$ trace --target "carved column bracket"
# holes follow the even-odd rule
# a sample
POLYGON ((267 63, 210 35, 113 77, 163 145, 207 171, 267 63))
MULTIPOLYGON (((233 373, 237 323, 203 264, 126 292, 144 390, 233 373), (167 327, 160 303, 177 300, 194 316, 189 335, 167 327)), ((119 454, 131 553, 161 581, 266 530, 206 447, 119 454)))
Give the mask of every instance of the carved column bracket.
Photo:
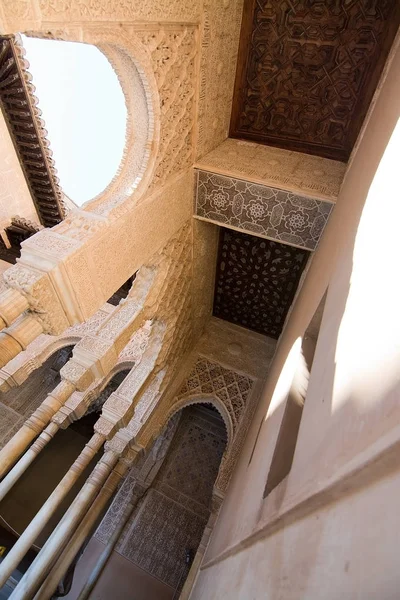
POLYGON ((8 289, 0 294, 0 329, 10 326, 19 316, 29 308, 29 304, 26 298, 17 290, 12 289, 8 289))
POLYGON ((0 332, 0 368, 3 367, 23 350, 25 350, 27 346, 43 332, 43 329, 39 321, 29 314, 22 316, 9 327, 0 332))

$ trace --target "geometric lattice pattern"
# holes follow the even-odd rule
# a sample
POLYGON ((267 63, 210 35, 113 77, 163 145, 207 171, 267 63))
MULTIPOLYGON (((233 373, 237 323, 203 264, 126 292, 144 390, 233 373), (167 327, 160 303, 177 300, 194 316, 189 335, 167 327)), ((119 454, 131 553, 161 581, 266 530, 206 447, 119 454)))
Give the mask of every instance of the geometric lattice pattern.
POLYGON ((338 0, 332 1, 298 0, 287 2, 280 0, 254 1, 246 7, 242 24, 241 40, 230 135, 340 160, 347 160, 354 144, 375 90, 385 61, 399 23, 400 3, 396 0, 338 0))
POLYGON ((185 548, 196 548, 199 544, 207 520, 196 515, 151 487, 136 517, 134 529, 128 538, 121 553, 126 558, 155 577, 174 587, 179 584, 179 580, 185 569, 185 548))
POLYGON ((234 178, 199 170, 197 172, 196 215, 202 218, 246 231, 270 239, 312 250, 316 248, 334 205, 330 202, 297 195, 291 192, 234 178))
POLYGON ((294 297, 303 270, 309 255, 307 251, 235 231, 221 228, 220 235, 220 244, 217 265, 213 315, 277 339, 281 332, 289 309, 294 297))
POLYGON ((187 396, 206 395, 213 395, 220 399, 227 409, 231 419, 233 428, 233 433, 235 433, 247 406, 247 400, 252 387, 253 381, 248 377, 227 369, 218 364, 203 357, 199 357, 195 364, 193 369, 181 388, 177 397, 178 401, 187 396))
POLYGON ((215 412, 215 419, 219 424, 218 430, 203 417, 202 408, 190 407, 184 410, 181 421, 170 449, 155 483, 156 488, 176 501, 181 503, 194 512, 208 516, 212 493, 212 485, 217 476, 219 466, 226 444, 226 432, 221 417, 215 412))

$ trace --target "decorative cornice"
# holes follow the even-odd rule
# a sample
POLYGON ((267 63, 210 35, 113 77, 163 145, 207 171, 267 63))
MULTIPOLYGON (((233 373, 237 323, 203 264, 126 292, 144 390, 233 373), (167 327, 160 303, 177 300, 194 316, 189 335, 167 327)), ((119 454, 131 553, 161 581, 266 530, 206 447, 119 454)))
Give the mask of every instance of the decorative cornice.
POLYGON ((63 204, 63 195, 59 186, 48 140, 44 121, 40 118, 41 112, 37 105, 38 101, 34 94, 35 89, 31 81, 33 76, 27 71, 29 64, 24 58, 24 50, 19 36, 0 36, 0 104, 30 192, 41 222, 46 227, 51 227, 62 221, 65 216, 65 208, 63 204))
POLYGON ((4 260, 15 265, 16 259, 20 257, 21 247, 21 243, 42 229, 44 227, 22 217, 15 216, 11 218, 11 224, 5 228, 0 240, 0 259, 4 260))
POLYGON ((315 250, 334 206, 332 202, 296 194, 292 192, 284 190, 202 170, 196 170, 195 216, 204 220, 223 225, 227 228, 243 231, 247 233, 282 243, 313 251, 315 250))

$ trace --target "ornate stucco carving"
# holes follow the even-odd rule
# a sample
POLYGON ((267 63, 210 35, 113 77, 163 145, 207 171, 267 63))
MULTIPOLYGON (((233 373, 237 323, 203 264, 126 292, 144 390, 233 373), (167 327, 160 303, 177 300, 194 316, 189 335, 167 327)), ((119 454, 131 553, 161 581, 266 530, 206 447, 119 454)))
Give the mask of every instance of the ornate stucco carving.
POLYGON ((197 27, 173 27, 172 26, 135 32, 149 53, 153 67, 160 99, 160 141, 153 180, 150 185, 149 190, 161 185, 172 175, 189 167, 193 164, 193 137, 195 125, 195 99, 196 93, 195 74, 195 61, 198 50, 197 45, 197 27))
POLYGON ((176 395, 171 396, 160 394, 160 382, 152 381, 152 392, 140 399, 130 426, 138 443, 145 446, 156 437, 169 418, 186 406, 197 403, 206 402, 212 403, 219 411, 224 420, 228 435, 228 445, 222 461, 215 487, 223 495, 226 489, 254 412, 258 397, 254 390, 254 379, 248 376, 227 368, 200 355, 176 395))
MULTIPOLYGON (((138 371, 138 361, 149 344, 151 331, 153 336, 162 334, 162 344, 152 355, 154 361, 163 364, 169 356, 174 356, 176 361, 181 356, 178 352, 187 348, 193 338, 191 310, 194 310, 191 279, 192 261, 190 241, 192 232, 188 222, 176 236, 140 270, 126 299, 116 308, 107 305, 86 324, 68 329, 64 335, 58 337, 40 336, 24 354, 18 357, 3 370, 1 375, 4 386, 16 385, 22 381, 50 355, 52 350, 72 342, 77 342, 72 358, 61 370, 62 377, 73 384, 79 390, 92 390, 118 366, 136 366, 134 374, 128 378, 119 391, 130 396, 129 402, 135 396, 138 371), (129 389, 130 381, 135 389, 129 389)), ((148 361, 139 368, 150 368, 148 361)), ((170 370, 171 374, 175 364, 172 360, 170 370)))
POLYGON ((28 299, 31 309, 38 313, 46 333, 58 335, 68 327, 92 315, 116 289, 154 253, 154 246, 162 247, 171 236, 188 218, 191 210, 192 174, 187 173, 161 191, 155 193, 151 201, 141 205, 128 217, 99 226, 96 219, 89 219, 89 229, 87 229, 87 219, 71 219, 72 237, 68 235, 63 222, 59 233, 57 228, 38 233, 23 244, 21 261, 6 271, 4 276, 8 285, 22 292, 28 299), (94 222, 99 229, 93 233, 90 226, 94 222), (82 225, 82 235, 77 230, 78 225, 82 225), (158 212, 161 208, 164 212, 162 217, 158 212), (119 252, 122 244, 124 251, 119 252))
POLYGON ((6 391, 10 388, 20 385, 24 382, 33 371, 43 365, 50 356, 63 347, 76 344, 83 336, 93 334, 114 308, 113 306, 106 304, 90 319, 86 322, 69 328, 59 336, 54 336, 42 334, 35 339, 28 347, 5 366, 0 372, 0 391, 6 391))
POLYGON ((168 416, 173 414, 182 407, 193 403, 206 401, 210 399, 220 411, 226 423, 226 418, 220 405, 225 407, 229 415, 231 427, 227 423, 228 435, 228 445, 222 460, 215 487, 221 494, 225 492, 255 409, 257 397, 253 393, 254 380, 246 375, 238 373, 204 357, 199 356, 192 370, 184 383, 178 394, 173 400, 168 416), (219 401, 215 404, 215 398, 219 401))
POLYGON ((229 228, 239 229, 258 236, 292 245, 310 250, 315 250, 334 206, 332 202, 325 201, 299 195, 276 188, 201 170, 197 170, 196 202, 195 213, 197 217, 219 223, 229 228))
POLYGON ((39 4, 42 19, 52 21, 103 21, 140 20, 155 21, 159 20, 168 21, 195 21, 200 17, 201 3, 197 0, 163 0, 156 2, 144 3, 139 0, 121 0, 111 3, 107 0, 102 0, 95 2, 88 0, 61 1, 57 0, 41 0, 39 4))
MULTIPOLYGON (((67 329, 63 335, 57 337, 43 335, 34 342, 27 351, 15 359, 1 374, 3 381, 13 385, 21 383, 33 369, 39 367, 57 347, 81 341, 77 347, 80 356, 87 351, 98 359, 113 344, 117 344, 118 356, 117 363, 131 365, 135 362, 135 357, 143 349, 150 330, 150 321, 154 316, 167 322, 168 334, 166 338, 166 348, 173 345, 173 333, 176 321, 186 322, 180 311, 182 305, 185 309, 185 315, 189 324, 186 334, 189 338, 192 334, 192 320, 189 312, 192 308, 192 258, 190 242, 192 233, 190 225, 186 224, 176 236, 141 269, 127 298, 116 308, 106 305, 87 322, 67 329), (139 313, 142 313, 138 324, 145 323, 132 337, 131 325, 139 313), (107 348, 101 348, 106 340, 107 348), (96 336, 99 342, 96 347, 96 336)), ((82 377, 85 373, 67 366, 68 377, 82 377)), ((204 323, 205 314, 202 322, 196 321, 196 330, 200 331, 204 323)), ((198 296, 197 307, 201 308, 204 297, 198 296)), ((89 363, 81 360, 82 366, 89 367, 89 363)), ((113 366, 109 363, 106 370, 113 366)))
POLYGON ((196 157, 198 158, 209 152, 224 141, 228 137, 236 65, 243 0, 221 0, 217 3, 213 0, 204 0, 203 9, 202 33, 200 67, 200 84, 198 115, 198 140, 196 150, 196 157))
MULTIPOLYGON (((119 3, 78 1, 62 2, 51 0, 38 3, 23 0, 17 4, 6 1, 2 6, 3 29, 8 32, 27 31, 34 35, 96 44, 107 56, 118 74, 127 101, 129 117, 125 155, 116 178, 105 191, 48 236, 24 245, 19 269, 31 269, 33 264, 45 282, 47 297, 40 298, 41 291, 35 274, 36 287, 23 291, 32 303, 30 308, 39 313, 46 332, 58 335, 69 326, 89 318, 113 294, 115 290, 179 229, 191 212, 192 175, 188 170, 193 163, 197 137, 201 156, 226 138, 241 10, 241 0, 225 0, 221 3, 203 2, 177 2, 119 3), (95 221, 94 214, 105 217, 105 221, 95 221), (135 144, 139 137, 143 142, 139 149, 135 144), (51 298, 52 288, 58 293, 51 298)), ((20 275, 15 275, 12 285, 18 289, 20 275)))
POLYGON ((142 327, 135 332, 128 343, 123 349, 119 355, 118 362, 124 363, 125 362, 132 362, 135 364, 137 363, 138 359, 142 354, 146 347, 148 343, 151 329, 151 321, 147 320, 142 327))
POLYGON ((257 404, 263 380, 266 376, 275 348, 275 342, 258 334, 214 318, 208 324, 193 353, 185 363, 180 374, 175 373, 171 383, 167 369, 160 370, 151 380, 136 407, 134 417, 129 426, 139 444, 145 447, 156 437, 169 418, 187 405, 204 402, 211 402, 221 414, 226 425, 229 443, 215 489, 216 493, 223 496, 234 468, 257 404))
MULTIPOLYGON (((30 309, 37 317, 41 322, 45 332, 62 333, 69 325, 68 321, 56 293, 49 276, 38 270, 19 263, 4 271, 3 277, 8 287, 15 289, 24 295, 28 302, 30 309)), ((43 231, 35 235, 40 235, 43 231)))

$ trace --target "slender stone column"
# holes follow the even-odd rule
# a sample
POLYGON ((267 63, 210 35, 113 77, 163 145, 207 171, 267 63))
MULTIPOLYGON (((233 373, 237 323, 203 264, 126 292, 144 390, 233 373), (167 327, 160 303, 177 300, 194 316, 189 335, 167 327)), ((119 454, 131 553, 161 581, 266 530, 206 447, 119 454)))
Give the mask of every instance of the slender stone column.
POLYGON ((25 422, 22 426, 0 452, 0 477, 2 477, 17 460, 22 453, 29 445, 43 430, 49 423, 54 414, 59 410, 75 389, 72 383, 63 380, 47 397, 43 402, 25 422))
POLYGON ((21 351, 26 349, 27 346, 43 332, 43 328, 40 322, 34 317, 28 313, 19 318, 8 327, 0 332, 0 368, 4 367, 7 363, 18 355, 21 351))
POLYGON ((7 475, 0 483, 0 501, 2 500, 30 465, 36 458, 37 456, 55 435, 59 429, 59 426, 55 423, 50 423, 37 439, 7 475))
POLYGON ((47 500, 31 522, 6 556, 0 565, 0 588, 5 584, 8 578, 27 552, 64 498, 71 489, 79 477, 103 444, 106 438, 102 434, 95 433, 82 451, 69 470, 47 500))
POLYGON ((9 288, 0 294, 0 329, 8 327, 24 312, 29 309, 29 304, 25 297, 17 290, 9 288))
POLYGON ((22 349, 20 345, 17 341, 7 334, 7 330, 3 330, 0 334, 0 368, 4 367, 10 361, 21 352, 22 349))
POLYGON ((123 530, 130 518, 135 508, 136 503, 129 502, 122 514, 117 526, 106 546, 98 560, 78 598, 78 600, 85 600, 89 597, 110 557, 118 540, 121 535, 123 530))
POLYGON ((65 429, 73 422, 82 417, 86 412, 91 402, 95 399, 92 390, 89 390, 85 393, 74 391, 52 418, 52 421, 40 435, 34 443, 19 460, 5 478, 0 483, 0 501, 1 501, 38 455, 51 440, 60 428, 65 429))
MULTIPOLYGON (((102 414, 96 423, 94 428, 96 432, 74 463, 13 547, 0 565, 0 587, 5 583, 12 572, 34 542, 41 531, 84 469, 107 438, 111 437, 118 428, 128 423, 133 416, 134 408, 134 398, 142 389, 151 373, 155 363, 157 355, 152 347, 147 351, 151 353, 151 358, 147 355, 147 360, 143 360, 130 374, 134 379, 127 388, 125 381, 120 385, 116 392, 110 396, 103 406, 102 414), (121 389, 126 392, 129 390, 129 396, 122 396, 117 392, 121 389)), ((132 438, 132 434, 128 431, 122 430, 110 441, 110 447, 115 448, 115 462, 126 449, 132 438)), ((88 489, 85 484, 76 500, 88 489)), ((87 506, 93 498, 92 491, 90 497, 85 506, 87 506)), ((64 532, 62 540, 68 541, 64 532)), ((104 468, 101 461, 98 469, 104 468)))
POLYGON ((71 563, 77 554, 87 538, 92 532, 99 517, 103 512, 117 488, 119 483, 134 462, 138 455, 137 451, 130 449, 124 458, 120 458, 117 464, 108 477, 91 507, 90 511, 88 511, 63 552, 55 564, 49 575, 40 588, 33 600, 49 600, 54 593, 59 583, 65 575, 71 563))
POLYGON ((108 450, 96 466, 91 475, 54 531, 20 582, 10 598, 14 600, 30 600, 45 578, 55 559, 69 541, 88 509, 92 504, 101 488, 117 463, 120 455, 115 450, 108 450))

